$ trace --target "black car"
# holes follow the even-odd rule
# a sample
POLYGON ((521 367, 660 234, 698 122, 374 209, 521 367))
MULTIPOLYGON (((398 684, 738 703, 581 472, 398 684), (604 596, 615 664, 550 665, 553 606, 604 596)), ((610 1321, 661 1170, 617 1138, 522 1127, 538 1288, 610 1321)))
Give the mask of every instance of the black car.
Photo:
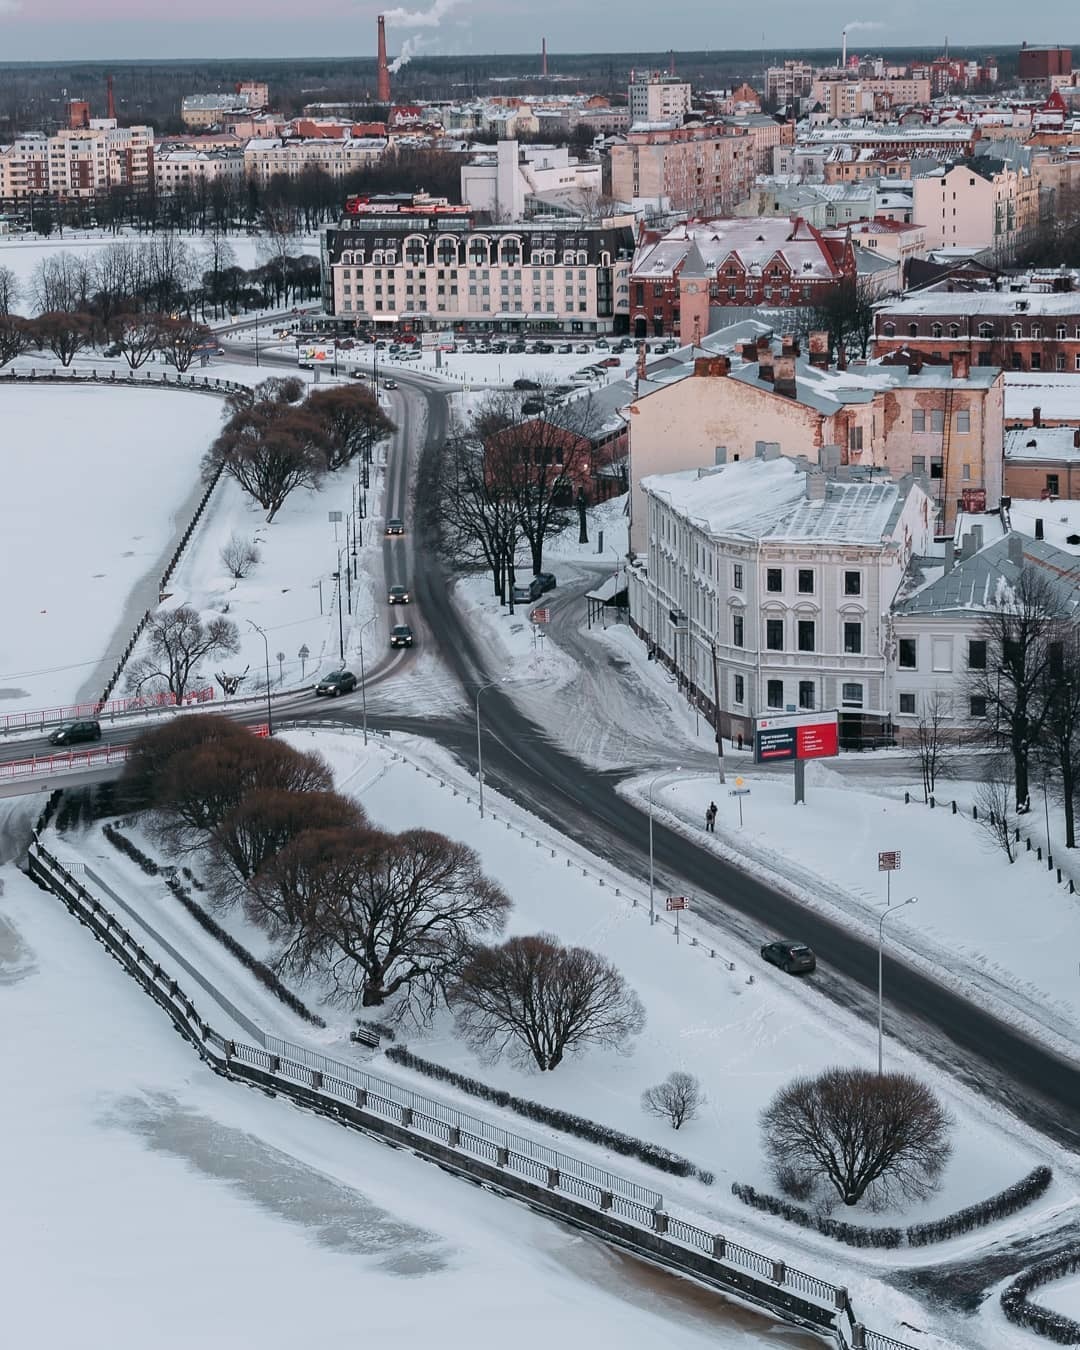
POLYGON ((569 343, 563 343, 558 346, 558 354, 571 354, 573 351, 573 345, 569 343))
POLYGON ((394 517, 387 520, 385 532, 387 536, 400 536, 405 534, 403 519, 394 517))
POLYGON ((556 348, 551 344, 547 342, 536 342, 533 349, 535 353, 542 354, 553 354, 556 348))
POLYGON ((357 678, 353 673, 347 670, 336 670, 317 682, 314 688, 315 694, 333 697, 353 691, 357 686, 357 678))
POLYGON ((386 390, 396 390, 398 386, 396 381, 392 379, 383 379, 383 388, 386 390))
POLYGON ((765 961, 778 967, 789 974, 812 973, 816 968, 816 957, 812 950, 804 944, 791 941, 778 941, 761 946, 761 956, 765 961))
POLYGON ((56 729, 48 737, 49 742, 54 745, 67 745, 100 740, 102 735, 100 723, 95 720, 83 720, 69 723, 56 729))
POLYGON ((521 405, 521 411, 523 415, 532 416, 542 414, 545 410, 546 406, 542 398, 530 398, 524 400, 521 405))
POLYGON ((528 582, 515 584, 512 593, 514 604, 525 604, 537 600, 544 591, 538 577, 533 577, 528 582))
POLYGON ((541 594, 545 593, 556 588, 557 582, 554 574, 544 572, 537 574, 532 580, 539 585, 541 594))
POLYGON ((388 599, 388 603, 392 605, 397 604, 407 604, 411 602, 411 597, 407 587, 400 585, 394 585, 389 588, 388 599))
POLYGON ((412 647, 414 638, 411 627, 407 625, 394 625, 390 631, 390 648, 412 647))
POLYGON ((541 386, 537 381, 528 378, 522 377, 514 380, 513 387, 516 390, 522 390, 535 391, 540 390, 541 386))

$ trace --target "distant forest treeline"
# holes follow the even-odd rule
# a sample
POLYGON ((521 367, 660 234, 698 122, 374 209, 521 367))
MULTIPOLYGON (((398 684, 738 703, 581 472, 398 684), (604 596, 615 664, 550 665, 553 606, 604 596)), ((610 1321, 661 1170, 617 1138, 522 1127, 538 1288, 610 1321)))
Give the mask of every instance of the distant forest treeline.
MULTIPOLYGON (((62 121, 62 107, 67 98, 89 99, 92 116, 105 116, 105 75, 113 73, 118 115, 123 123, 148 122, 161 133, 181 132, 180 103, 185 93, 229 91, 241 78, 268 82, 274 108, 293 116, 308 102, 366 103, 375 99, 375 61, 369 57, 352 59, 310 58, 284 60, 240 59, 164 62, 0 63, 0 143, 20 131, 52 128, 62 121)), ((539 52, 519 55, 417 56, 393 78, 395 103, 424 98, 465 97, 506 92, 508 80, 515 94, 575 91, 624 94, 631 69, 667 69, 672 56, 669 52, 605 53, 549 53, 550 80, 539 78, 539 52)), ((761 86, 763 67, 797 57, 822 66, 837 62, 840 31, 834 48, 799 51, 703 51, 674 53, 675 70, 698 88, 724 87, 745 80, 761 86)), ((1016 69, 1016 48, 951 47, 955 57, 983 57, 989 49, 997 56, 1003 79, 1016 69)), ((897 63, 930 58, 940 53, 936 47, 886 49, 885 54, 897 63)))

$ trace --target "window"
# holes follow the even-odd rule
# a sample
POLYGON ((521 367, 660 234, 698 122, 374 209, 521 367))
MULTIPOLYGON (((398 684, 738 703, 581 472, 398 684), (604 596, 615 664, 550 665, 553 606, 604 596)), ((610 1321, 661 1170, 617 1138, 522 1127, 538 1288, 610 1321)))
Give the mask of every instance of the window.
POLYGON ((774 593, 781 593, 783 588, 782 581, 782 570, 779 568, 766 568, 766 591, 774 593))
POLYGON ((766 698, 767 706, 772 709, 780 709, 784 707, 783 684, 783 680, 768 680, 766 688, 766 698))
POLYGON ((734 675, 734 702, 740 705, 744 703, 745 697, 745 678, 740 674, 734 675))
POLYGON ((859 683, 843 683, 841 691, 841 702, 844 707, 850 707, 861 708, 863 704, 863 686, 859 683))
POLYGON ((970 410, 957 410, 956 417, 956 430, 958 434, 969 434, 971 429, 970 410))
POLYGON ((734 589, 742 591, 744 584, 743 564, 733 564, 732 584, 734 589))
POLYGON ((935 637, 932 641, 932 671, 937 672, 950 672, 952 668, 952 638, 945 637, 939 638, 935 637))
POLYGON ((921 409, 914 409, 912 415, 912 431, 920 433, 925 432, 926 428, 926 421, 925 410, 921 409))
POLYGON ((935 321, 931 326, 931 334, 932 338, 939 339, 943 336, 943 329, 941 323, 935 321))
POLYGON ((848 439, 849 441, 849 450, 854 451, 861 451, 863 448, 863 428, 860 426, 849 427, 848 439))
POLYGON ((780 619, 766 619, 766 646, 768 650, 779 651, 783 650, 784 644, 784 621, 780 619))
POLYGON ((969 698, 969 712, 972 717, 983 718, 986 716, 987 708, 987 701, 985 696, 977 695, 971 695, 969 698))
POLYGON ((798 705, 800 709, 813 709, 815 704, 815 687, 813 681, 808 680, 806 681, 800 681, 798 687, 798 705))
POLYGON ((917 669, 917 638, 900 638, 898 646, 898 664, 901 669, 917 669))
POLYGON ((926 457, 921 455, 912 455, 912 473, 915 475, 922 475, 926 473, 926 457))
POLYGON ((856 596, 861 595, 861 573, 857 571, 849 571, 844 572, 844 594, 850 596, 856 596))
POLYGON ((987 642, 984 640, 970 639, 968 643, 968 669, 975 670, 985 670, 987 666, 987 642))
POLYGON ((798 591, 802 594, 814 594, 814 573, 812 569, 798 569, 798 591))
POLYGON ((941 479, 943 475, 943 461, 941 456, 932 456, 930 459, 930 477, 933 479, 941 479))
POLYGON ((843 645, 845 654, 860 654, 862 650, 862 626, 861 621, 844 621, 843 626, 843 645))
POLYGON ((931 432, 941 434, 944 430, 944 414, 943 410, 931 410, 931 432))
POLYGON ((1046 492, 1053 497, 1059 495, 1059 474, 1046 474, 1046 492))
POLYGON ((1030 367, 1033 371, 1042 369, 1042 356, 1040 352, 1036 351, 1032 351, 1030 359, 1030 367))
POLYGON ((899 693, 899 710, 900 714, 907 714, 914 715, 916 711, 916 695, 913 693, 899 693))
POLYGON ((797 639, 799 652, 815 652, 815 621, 799 619, 798 624, 798 630, 797 639))
POLYGON ((978 332, 980 338, 985 340, 993 338, 993 324, 985 322, 980 324, 978 332))
POLYGON ((742 615, 737 614, 732 617, 732 645, 740 648, 744 646, 744 620, 742 615))
POLYGON ((1059 340, 1067 338, 1067 329, 1065 324, 1059 324, 1056 328, 1056 336, 1059 340))

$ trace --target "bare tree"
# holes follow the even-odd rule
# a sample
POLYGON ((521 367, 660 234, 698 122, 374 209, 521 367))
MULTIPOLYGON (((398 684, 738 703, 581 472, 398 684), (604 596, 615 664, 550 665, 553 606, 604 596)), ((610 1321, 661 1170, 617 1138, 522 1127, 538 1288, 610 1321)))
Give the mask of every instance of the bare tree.
POLYGON ((49 254, 38 263, 31 276, 29 296, 39 314, 59 312, 84 313, 89 311, 94 287, 91 267, 86 259, 66 251, 49 254))
POLYGON ((977 788, 975 801, 978 823, 995 847, 1000 847, 1005 853, 1011 865, 1015 860, 1015 840, 1016 820, 1010 808, 1010 783, 1007 771, 999 765, 992 763, 986 767, 977 788))
POLYGON ((256 385, 234 388, 226 397, 224 403, 227 416, 248 411, 258 405, 270 403, 295 404, 303 399, 306 391, 304 383, 296 376, 271 376, 256 385))
POLYGON ((251 538, 233 533, 219 552, 220 559, 231 577, 238 580, 246 577, 261 560, 261 551, 251 538))
POLYGON ((68 367, 80 352, 93 346, 94 328, 93 320, 87 314, 62 311, 43 313, 32 322, 34 341, 54 354, 64 368, 68 367))
POLYGON ((1044 778, 1044 792, 1047 787, 1046 777, 1052 777, 1063 805, 1065 822, 1065 847, 1075 848, 1075 801, 1080 780, 1080 633, 1075 624, 1071 624, 1060 634, 1061 642, 1051 646, 1047 674, 1048 686, 1046 694, 1047 712, 1044 731, 1037 748, 1037 755, 1044 778))
POLYGON ((932 1091, 912 1076, 836 1067, 812 1077, 800 1077, 779 1091, 761 1115, 764 1147, 775 1170, 788 1169, 829 1182, 845 1205, 852 1206, 866 1195, 880 1205, 898 1198, 923 1199, 936 1188, 952 1150, 947 1136, 952 1121, 932 1091))
POLYGON ((35 332, 32 322, 14 315, 0 314, 0 367, 26 351, 31 349, 35 340, 35 332))
POLYGON ((154 796, 157 782, 168 764, 176 756, 205 744, 251 738, 251 733, 246 728, 229 718, 217 714, 189 713, 182 717, 174 718, 141 732, 132 743, 124 768, 123 780, 131 795, 137 802, 149 806, 154 796))
POLYGON ((947 695, 935 689, 924 703, 922 713, 916 726, 915 748, 924 791, 924 801, 928 802, 935 791, 938 778, 947 776, 948 764, 945 754, 945 741, 950 720, 950 703, 947 695))
POLYGON ((874 326, 875 304, 879 298, 870 277, 846 279, 825 291, 819 303, 811 310, 808 320, 809 328, 829 332, 830 352, 834 349, 840 352, 856 351, 862 358, 866 357, 874 326))
POLYGON ((699 1081, 695 1076, 684 1071, 673 1071, 663 1082, 648 1089, 642 1095, 642 1109, 651 1115, 668 1120, 676 1131, 685 1123, 695 1117, 706 1100, 699 1081))
POLYGON ((0 316, 10 316, 19 300, 21 289, 14 271, 6 266, 0 266, 0 316))
POLYGON ((202 660, 225 654, 235 654, 239 649, 239 635, 235 624, 222 617, 216 617, 204 624, 198 612, 189 606, 183 605, 159 611, 146 627, 148 653, 130 665, 127 675, 127 686, 136 693, 153 683, 166 687, 178 700, 182 700, 202 660))
POLYGON ((159 316, 147 313, 137 314, 121 314, 114 317, 108 324, 105 331, 110 341, 119 348, 131 370, 135 370, 144 365, 161 344, 162 332, 159 316))
POLYGON ((324 428, 316 417, 304 410, 282 402, 262 402, 233 416, 210 448, 204 460, 204 475, 209 479, 220 467, 258 502, 267 513, 266 520, 271 521, 292 492, 301 487, 315 488, 321 480, 326 467, 326 444, 324 428))
POLYGON ((369 460, 375 445, 396 430, 395 424, 383 413, 374 394, 365 387, 355 385, 333 387, 312 392, 305 404, 306 411, 317 417, 324 428, 327 448, 327 465, 330 470, 340 469, 359 456, 369 460))
POLYGON ((979 660, 968 672, 968 692, 982 709, 983 726, 1006 737, 1012 758, 1017 811, 1022 813, 1030 809, 1029 762, 1048 715, 1049 670, 1052 650, 1061 640, 1062 606, 1051 580, 1045 572, 1025 560, 1010 576, 1003 576, 977 629, 976 641, 982 643, 979 660))
POLYGON ((159 322, 161 350, 168 355, 178 372, 187 373, 197 352, 205 347, 211 340, 210 330, 205 325, 188 318, 176 318, 162 317, 159 322))
POLYGON ((621 1048, 644 1028, 645 1014, 641 1002, 612 965, 600 955, 580 947, 564 947, 554 935, 516 936, 500 946, 476 948, 465 960, 447 995, 460 1032, 471 1044, 497 1058, 506 1049, 534 1062, 541 1071, 556 1069, 566 1054, 592 1044, 621 1048))

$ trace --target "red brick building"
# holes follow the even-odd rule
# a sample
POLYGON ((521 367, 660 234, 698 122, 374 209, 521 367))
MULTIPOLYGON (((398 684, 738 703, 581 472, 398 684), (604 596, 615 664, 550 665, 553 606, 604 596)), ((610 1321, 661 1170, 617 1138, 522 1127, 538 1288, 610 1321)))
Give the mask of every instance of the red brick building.
POLYGON ((630 324, 634 337, 677 335, 687 342, 710 332, 709 311, 726 307, 803 308, 816 305, 824 294, 842 282, 856 278, 856 260, 850 238, 829 238, 802 218, 765 217, 686 222, 665 233, 641 229, 630 277, 630 324))

